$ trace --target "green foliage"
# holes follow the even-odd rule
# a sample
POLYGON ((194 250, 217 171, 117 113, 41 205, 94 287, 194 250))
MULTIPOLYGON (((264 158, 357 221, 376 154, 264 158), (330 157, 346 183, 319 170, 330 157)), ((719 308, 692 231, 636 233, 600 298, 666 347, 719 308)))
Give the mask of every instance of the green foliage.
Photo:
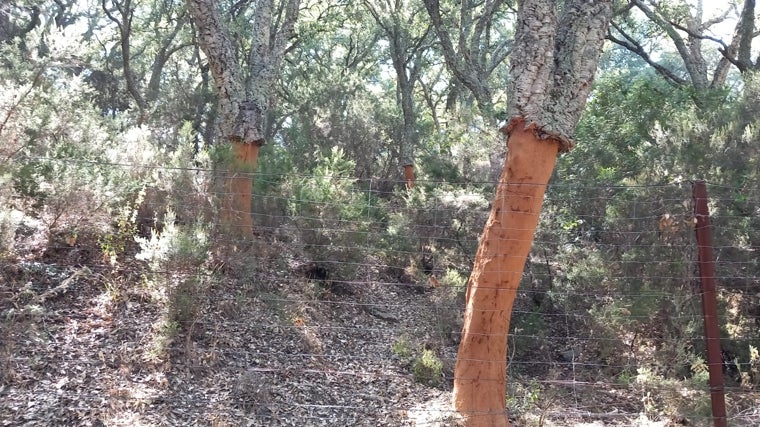
POLYGON ((401 336, 392 343, 391 350, 394 356, 398 358, 402 365, 411 370, 415 382, 425 385, 436 387, 440 385, 443 378, 443 362, 434 350, 424 347, 405 336, 401 336))
POLYGON ((276 191, 286 178, 294 172, 293 159, 294 153, 290 153, 281 146, 274 144, 270 144, 263 146, 260 150, 260 157, 266 160, 258 164, 254 180, 254 193, 260 195, 264 196, 272 192, 276 191))
MULTIPOLYGON (((79 24, 58 29, 48 22, 26 31, 28 0, 2 10, 0 38, 12 30, 14 38, 0 40, 0 262, 13 258, 28 217, 43 222, 50 246, 72 254, 88 249, 56 241, 63 235, 84 242, 88 235, 113 266, 104 284, 112 300, 131 297, 124 287, 131 274, 143 278, 155 301, 167 309, 156 327, 155 354, 164 357, 173 339, 204 312, 209 259, 225 265, 224 279, 235 283, 236 277, 284 320, 288 314, 281 295, 261 292, 279 286, 249 275, 262 268, 260 247, 280 239, 298 254, 278 259, 278 274, 297 261, 314 261, 330 270, 328 281, 354 281, 360 265, 384 266, 381 281, 410 280, 418 284, 441 282, 437 289, 421 295, 437 304, 431 329, 445 340, 457 328, 479 235, 487 216, 504 141, 467 92, 447 72, 438 47, 431 44, 420 59, 414 96, 417 119, 417 187, 408 191, 398 184, 402 119, 387 41, 362 2, 312 2, 304 9, 271 106, 268 133, 254 181, 257 241, 251 249, 223 259, 212 250, 214 171, 232 161, 229 146, 213 137, 218 121, 213 80, 182 9, 172 2, 137 2, 130 41, 135 84, 148 108, 140 112, 134 95, 127 92, 117 26, 97 11, 85 11, 79 24), (160 66, 157 85, 151 88, 151 74, 160 66), (156 62, 164 47, 173 54, 156 62)), ((759 337, 752 312, 758 300, 739 279, 757 277, 760 225, 755 194, 760 185, 757 150, 760 125, 760 79, 748 72, 735 81, 737 89, 696 90, 687 84, 675 87, 623 49, 610 48, 577 133, 578 148, 560 158, 526 274, 513 322, 512 358, 536 361, 547 376, 556 367, 567 337, 589 336, 579 349, 585 360, 574 367, 581 376, 586 366, 608 365, 605 375, 631 387, 642 387, 642 404, 653 418, 685 409, 700 413, 705 399, 646 395, 644 385, 705 388, 704 345, 694 340, 702 326, 693 288, 692 231, 683 225, 690 214, 687 180, 704 177, 714 186, 715 242, 724 261, 720 316, 730 347, 742 364, 745 386, 756 387, 760 377, 759 337), (664 213, 676 218, 680 230, 661 230, 656 223, 664 213)), ((440 355, 403 336, 390 346, 420 384, 441 385, 444 368, 440 355)), ((662 28, 625 15, 619 22, 644 37, 645 46, 669 66, 678 58, 660 48, 662 28)), ((233 6, 230 31, 241 59, 250 47, 252 3, 233 6)), ((538 407, 547 391, 535 380, 515 389, 507 403, 519 412, 538 407)), ((512 8, 504 7, 495 17, 492 45, 511 38, 512 8)), ((458 26, 459 3, 442 2, 445 26, 458 26)), ((661 5, 664 16, 678 21, 685 13, 683 4, 661 5)), ((422 12, 408 21, 412 34, 423 34, 427 23, 422 12)), ((25 304, 38 294, 36 281, 23 279, 33 284, 18 293, 25 304)), ((504 112, 503 97, 495 84, 494 109, 504 112)), ((29 303, 31 315, 42 317, 45 307, 29 303)), ((506 66, 494 70, 493 79, 505 82, 506 66)))
POLYGON ((412 368, 414 378, 416 382, 431 386, 438 386, 442 379, 443 363, 433 350, 427 349, 423 349, 421 354, 414 360, 412 368))
POLYGON ((549 338, 550 325, 547 321, 544 314, 538 311, 533 311, 523 312, 521 309, 519 313, 514 313, 510 324, 509 351, 509 357, 514 360, 529 360, 541 362, 538 366, 517 366, 509 368, 514 372, 524 372, 523 368, 532 370, 529 374, 534 375, 544 371, 545 366, 542 364, 553 357, 552 352, 547 350, 554 349, 554 345, 549 338))
POLYGON ((462 296, 467 292, 468 277, 462 274, 458 271, 454 269, 447 268, 445 272, 444 276, 441 282, 451 293, 455 297, 462 296))
MULTIPOLYGON (((723 231, 715 236, 717 246, 746 246, 753 240, 757 225, 744 202, 760 182, 748 143, 756 141, 754 125, 757 115, 745 113, 755 108, 757 90, 750 75, 742 96, 723 89, 698 92, 687 86, 675 87, 620 51, 612 49, 608 66, 602 71, 577 132, 578 147, 558 161, 557 176, 569 185, 557 185, 549 189, 548 200, 557 201, 545 207, 542 221, 554 234, 559 224, 561 235, 538 235, 535 253, 549 253, 546 263, 555 262, 550 283, 540 283, 550 290, 540 307, 584 313, 575 317, 574 329, 591 331, 598 340, 584 350, 608 365, 626 367, 615 375, 631 372, 629 366, 650 366, 653 372, 666 378, 691 378, 699 385, 701 374, 689 368, 705 349, 692 338, 700 333, 701 321, 700 307, 686 278, 694 276, 691 255, 685 255, 682 247, 692 245, 693 231, 688 225, 692 209, 688 186, 681 184, 692 178, 704 178, 713 186, 712 197, 721 200, 711 205, 716 227, 723 231), (648 340, 648 353, 643 353, 630 346, 632 336, 648 340), (672 229, 657 224, 665 213, 674 221, 672 229), (721 186, 743 189, 726 195, 721 186), (668 187, 638 187, 666 183, 668 187)), ((742 290, 729 288, 722 295, 721 311, 727 330, 745 338, 749 337, 743 304, 750 304, 742 290)), ((730 255, 731 262, 724 266, 726 276, 747 277, 735 267, 754 268, 755 260, 742 250, 730 255)), ((745 361, 748 357, 742 348, 732 350, 745 361)))
POLYGON ((139 205, 141 199, 138 195, 137 204, 132 206, 128 205, 119 209, 116 219, 116 223, 113 231, 104 233, 99 239, 100 248, 105 258, 109 261, 112 266, 116 266, 120 257, 126 254, 127 250, 131 247, 138 230, 136 219, 137 213, 137 205, 139 205))
POLYGON ((135 255, 135 259, 147 261, 154 271, 163 271, 167 268, 178 269, 193 269, 203 264, 208 258, 208 252, 210 248, 210 241, 208 233, 208 226, 201 223, 197 223, 181 226, 176 223, 176 215, 170 208, 162 219, 163 226, 161 230, 150 229, 150 237, 131 236, 140 245, 140 252, 135 255))
POLYGON ((169 324, 178 325, 180 330, 187 330, 192 322, 197 319, 201 306, 204 301, 205 290, 205 286, 201 278, 197 277, 190 277, 181 281, 169 290, 168 301, 168 314, 169 324))
MULTIPOLYGON (((140 186, 140 178, 123 167, 115 167, 110 163, 121 160, 113 155, 121 150, 116 121, 102 116, 91 102, 92 92, 84 77, 65 65, 81 55, 84 48, 71 32, 62 31, 47 40, 49 50, 45 55, 19 52, 11 45, 2 44, 3 54, 17 62, 17 67, 0 68, 0 84, 4 89, 0 95, 0 109, 3 113, 0 128, 0 155, 3 165, 0 169, 1 201, 11 205, 25 214, 40 218, 48 230, 52 239, 62 233, 76 239, 80 236, 99 236, 105 255, 113 261, 118 253, 124 251, 131 241, 133 224, 130 212, 122 212, 122 208, 131 210, 130 197, 140 186)), ((35 32, 28 34, 28 42, 43 43, 43 34, 35 32)))
POLYGON ((168 357, 173 343, 181 331, 181 324, 170 320, 165 316, 154 324, 150 343, 145 348, 144 360, 152 362, 159 362, 164 361, 168 357))
POLYGON ((401 337, 394 342, 391 347, 393 354, 398 357, 402 359, 407 359, 411 357, 414 353, 412 345, 405 337, 401 337))
POLYGON ((510 414, 518 416, 528 413, 537 408, 543 398, 543 389, 539 381, 533 379, 528 382, 518 382, 514 384, 514 391, 508 394, 506 404, 510 414))
POLYGON ((630 183, 642 173, 650 174, 653 163, 664 160, 661 151, 664 147, 656 142, 653 130, 659 126, 667 126, 679 112, 690 107, 689 97, 684 91, 673 88, 651 71, 638 68, 629 69, 613 70, 602 74, 595 84, 594 96, 589 102, 577 130, 577 137, 581 144, 567 156, 561 157, 557 165, 558 174, 564 178, 580 182, 589 180, 598 184, 609 184, 630 183))
MULTIPOLYGON (((397 236, 401 239, 407 239, 405 248, 414 243, 408 241, 410 235, 416 237, 416 251, 430 252, 433 258, 432 264, 439 266, 449 266, 452 282, 461 281, 453 277, 454 272, 467 272, 471 269, 478 238, 488 213, 488 201, 483 189, 473 186, 464 188, 440 183, 433 188, 428 188, 424 185, 420 185, 402 195, 405 205, 402 211, 391 213, 389 224, 394 227, 388 229, 390 237, 397 236)), ((391 239, 385 244, 391 244, 391 239)))
POLYGON ((692 376, 691 376, 690 380, 694 386, 701 388, 707 386, 709 383, 709 368, 705 361, 702 357, 696 356, 692 362, 690 367, 692 376))
POLYGON ((376 208, 372 207, 371 200, 366 193, 357 188, 356 180, 352 178, 354 162, 346 158, 342 148, 334 147, 330 154, 322 158, 309 175, 292 177, 292 196, 289 200, 289 211, 300 233, 300 241, 314 262, 333 264, 332 270, 338 274, 330 277, 341 279, 350 278, 356 267, 356 263, 362 259, 364 254, 361 248, 365 245, 370 225, 378 212, 376 208))
POLYGON ((294 185, 294 194, 295 198, 290 209, 293 215, 302 216, 309 216, 313 214, 320 216, 335 215, 339 218, 349 221, 359 219, 364 212, 366 204, 364 200, 353 196, 357 192, 353 191, 355 182, 352 178, 354 162, 346 158, 343 150, 335 146, 330 154, 322 158, 308 177, 302 178, 294 185), (332 209, 325 209, 327 204, 331 204, 332 209))

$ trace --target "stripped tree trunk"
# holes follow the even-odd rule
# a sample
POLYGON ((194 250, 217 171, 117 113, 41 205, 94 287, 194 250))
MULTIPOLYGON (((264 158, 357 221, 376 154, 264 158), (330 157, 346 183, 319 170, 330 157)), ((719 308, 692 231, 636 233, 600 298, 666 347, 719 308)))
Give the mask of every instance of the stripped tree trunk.
POLYGON ((251 210, 253 176, 258 160, 259 148, 264 144, 267 114, 274 87, 289 40, 293 35, 299 8, 300 0, 285 0, 276 10, 278 16, 272 16, 275 9, 274 0, 256 1, 254 14, 251 46, 247 59, 247 69, 242 68, 235 52, 235 46, 219 13, 215 0, 187 0, 187 5, 194 22, 201 48, 208 59, 211 71, 217 88, 220 119, 220 139, 230 147, 230 155, 221 166, 223 186, 221 197, 221 231, 233 239, 246 239, 252 237, 253 228, 251 210))
POLYGON ((221 219, 222 223, 230 234, 248 237, 253 230, 253 223, 250 208, 252 196, 252 174, 257 165, 260 146, 256 144, 248 144, 236 141, 231 144, 232 153, 233 157, 229 166, 229 170, 224 177, 224 188, 223 192, 225 196, 222 200, 221 219))
POLYGON ((556 2, 552 0, 522 0, 519 4, 515 49, 512 53, 509 88, 509 122, 502 130, 508 134, 508 154, 499 182, 489 218, 482 234, 468 288, 464 325, 455 370, 453 399, 456 410, 465 417, 467 426, 509 426, 505 395, 506 385, 507 337, 513 304, 538 221, 546 187, 555 165, 557 154, 572 149, 574 131, 586 101, 602 49, 604 39, 612 12, 610 0, 566 0, 558 20, 556 2))
POLYGON ((414 171, 414 164, 405 164, 404 169, 405 185, 408 190, 414 189, 416 179, 414 171))

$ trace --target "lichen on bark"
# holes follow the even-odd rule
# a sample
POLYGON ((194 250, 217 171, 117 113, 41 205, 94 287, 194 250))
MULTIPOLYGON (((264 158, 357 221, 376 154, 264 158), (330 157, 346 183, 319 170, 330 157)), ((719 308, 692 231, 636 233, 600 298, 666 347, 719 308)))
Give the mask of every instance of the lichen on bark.
POLYGON ((275 0, 263 0, 255 3, 251 47, 246 56, 247 68, 242 67, 233 42, 221 17, 215 0, 187 0, 187 5, 195 25, 200 45, 207 58, 217 88, 220 122, 220 140, 230 146, 231 155, 229 161, 220 168, 223 184, 221 206, 222 227, 232 231, 233 236, 251 237, 252 233, 251 208, 251 195, 253 183, 253 172, 258 161, 259 147, 265 143, 268 109, 274 93, 274 88, 289 41, 293 36, 301 0, 283 0, 275 12, 275 0))
POLYGON ((606 0, 572 0, 566 2, 558 19, 555 2, 542 0, 524 0, 518 13, 518 22, 515 49, 510 60, 510 81, 508 87, 508 114, 511 121, 502 129, 508 133, 519 119, 527 126, 535 126, 539 138, 556 140, 560 145, 560 152, 570 151, 574 144, 574 132, 590 91, 612 12, 611 2, 606 0))

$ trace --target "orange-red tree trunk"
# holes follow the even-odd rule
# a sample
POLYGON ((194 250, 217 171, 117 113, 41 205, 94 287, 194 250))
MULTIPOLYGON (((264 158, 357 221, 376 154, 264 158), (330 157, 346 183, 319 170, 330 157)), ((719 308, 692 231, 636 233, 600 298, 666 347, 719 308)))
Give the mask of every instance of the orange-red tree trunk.
POLYGON ((224 192, 221 215, 222 225, 228 234, 244 239, 252 237, 253 224, 251 208, 253 181, 253 173, 257 165, 260 146, 254 143, 245 143, 236 141, 231 144, 232 158, 224 179, 224 192))
POLYGON ((453 401, 456 410, 465 417, 467 427, 509 426, 505 395, 506 389, 507 338, 513 304, 538 221, 546 187, 555 165, 557 154, 572 149, 574 131, 586 102, 601 53, 604 40, 612 13, 611 0, 520 0, 514 46, 510 60, 510 80, 508 86, 508 154, 498 185, 490 216, 482 234, 469 284, 463 330, 455 370, 453 401))
POLYGON ((541 209, 545 190, 555 165, 559 147, 556 141, 537 139, 535 127, 525 128, 524 122, 517 122, 508 137, 509 151, 488 221, 482 235, 468 289, 465 324, 457 358, 454 403, 457 410, 467 418, 467 426, 508 426, 505 406, 507 338, 512 308, 525 263, 528 256, 541 209))
POLYGON ((412 165, 404 165, 404 174, 406 186, 406 188, 410 190, 410 189, 414 188, 415 183, 415 179, 414 166, 412 165))

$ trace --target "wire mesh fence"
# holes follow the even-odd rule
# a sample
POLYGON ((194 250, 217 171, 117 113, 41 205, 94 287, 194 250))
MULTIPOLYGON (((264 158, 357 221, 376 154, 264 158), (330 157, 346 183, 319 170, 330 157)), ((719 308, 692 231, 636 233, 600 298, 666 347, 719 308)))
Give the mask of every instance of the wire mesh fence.
MULTIPOLYGON (((458 422, 449 402, 468 278, 495 185, 490 182, 417 181, 413 190, 398 181, 348 178, 336 164, 309 175, 260 173, 253 176, 253 238, 243 239, 219 231, 219 200, 225 197, 222 172, 200 168, 168 168, 62 160, 70 168, 86 166, 140 185, 121 193, 110 193, 87 173, 66 184, 53 182, 40 186, 46 197, 4 187, 1 331, 0 414, 4 425, 454 425, 458 422)), ((708 425, 712 423, 690 182, 663 185, 613 186, 564 183, 549 186, 540 222, 513 311, 509 341, 507 403, 514 425, 708 425)), ((760 381, 760 264, 760 195, 756 189, 710 184, 708 188, 714 236, 725 391, 730 425, 757 425, 760 421, 757 386, 760 381)))

